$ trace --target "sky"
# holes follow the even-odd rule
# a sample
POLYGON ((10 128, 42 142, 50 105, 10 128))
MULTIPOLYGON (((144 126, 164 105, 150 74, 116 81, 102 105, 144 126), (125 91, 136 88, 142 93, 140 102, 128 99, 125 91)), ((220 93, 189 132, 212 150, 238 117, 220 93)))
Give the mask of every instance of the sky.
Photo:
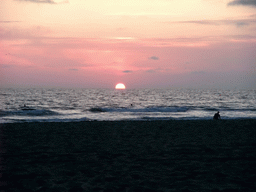
POLYGON ((9 87, 56 87, 79 88, 114 88, 117 83, 124 83, 127 89, 142 88, 177 88, 242 89, 256 89, 256 0, 119 0, 0 0, 0 88, 9 87))

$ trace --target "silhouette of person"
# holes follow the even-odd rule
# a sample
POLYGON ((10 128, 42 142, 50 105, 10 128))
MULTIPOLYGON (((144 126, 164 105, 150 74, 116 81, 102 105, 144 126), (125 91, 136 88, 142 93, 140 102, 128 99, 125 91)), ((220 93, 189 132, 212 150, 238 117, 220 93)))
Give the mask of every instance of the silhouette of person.
POLYGON ((219 110, 216 114, 215 112, 213 119, 215 120, 222 119, 220 117, 219 110))

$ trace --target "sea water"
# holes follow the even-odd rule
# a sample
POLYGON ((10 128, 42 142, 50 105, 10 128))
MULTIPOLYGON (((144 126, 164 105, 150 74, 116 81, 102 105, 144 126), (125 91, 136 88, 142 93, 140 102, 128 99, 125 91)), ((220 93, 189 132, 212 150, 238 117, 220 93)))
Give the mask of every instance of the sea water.
POLYGON ((124 90, 106 89, 51 89, 37 88, 21 89, 23 88, 9 89, 0 89, 0 123, 27 122, 59 122, 82 121, 91 121, 95 120, 99 121, 128 120, 169 120, 173 119, 180 120, 191 120, 198 119, 203 120, 212 119, 215 112, 220 111, 221 119, 244 119, 251 118, 256 119, 256 90, 235 90, 177 89, 128 89, 124 90))

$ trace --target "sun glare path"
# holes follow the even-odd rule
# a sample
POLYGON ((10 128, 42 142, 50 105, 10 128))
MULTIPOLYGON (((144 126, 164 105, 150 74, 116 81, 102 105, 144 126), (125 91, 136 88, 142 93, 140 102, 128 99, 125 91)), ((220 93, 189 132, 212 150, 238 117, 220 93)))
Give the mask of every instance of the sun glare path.
POLYGON ((115 87, 115 89, 125 89, 125 85, 122 83, 118 83, 115 87))

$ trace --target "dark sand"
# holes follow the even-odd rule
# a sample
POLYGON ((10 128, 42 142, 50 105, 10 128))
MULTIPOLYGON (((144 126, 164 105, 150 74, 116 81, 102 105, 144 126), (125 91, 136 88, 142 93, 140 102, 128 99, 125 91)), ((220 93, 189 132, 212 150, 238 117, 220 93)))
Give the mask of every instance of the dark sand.
POLYGON ((51 123, 34 123, 0 124, 0 154, 1 182, 0 191, 58 191, 63 192, 68 191, 72 192, 83 191, 118 191, 122 192, 143 191, 210 191, 214 192, 221 191, 256 191, 256 120, 232 120, 208 121, 149 121, 139 122, 135 121, 103 122, 51 123))

